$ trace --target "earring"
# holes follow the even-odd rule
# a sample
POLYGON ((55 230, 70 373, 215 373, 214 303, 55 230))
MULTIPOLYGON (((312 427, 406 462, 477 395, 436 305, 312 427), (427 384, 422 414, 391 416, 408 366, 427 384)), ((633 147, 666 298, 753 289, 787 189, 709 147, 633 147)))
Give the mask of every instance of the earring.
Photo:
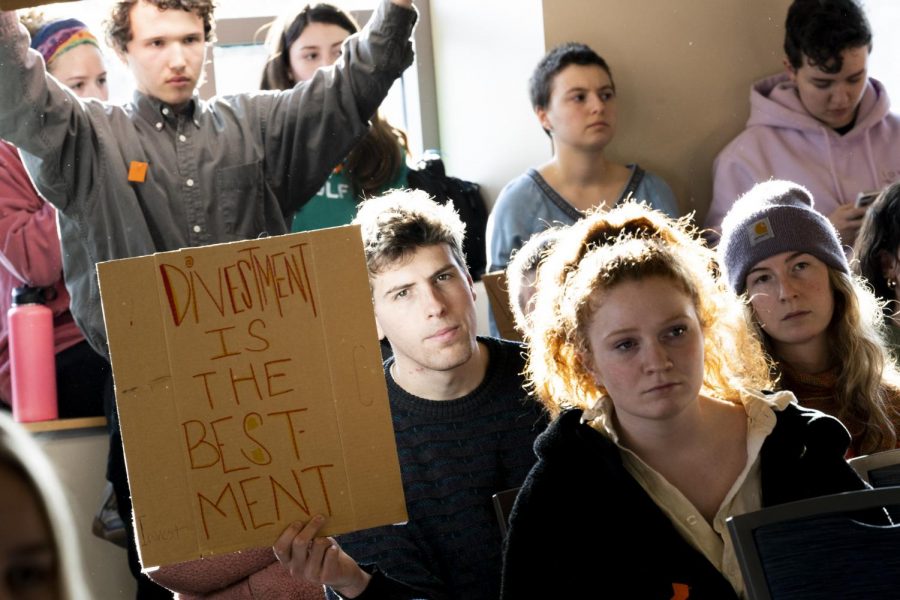
POLYGON ((893 278, 889 278, 886 280, 886 284, 889 289, 895 289, 897 285, 897 280, 893 278))

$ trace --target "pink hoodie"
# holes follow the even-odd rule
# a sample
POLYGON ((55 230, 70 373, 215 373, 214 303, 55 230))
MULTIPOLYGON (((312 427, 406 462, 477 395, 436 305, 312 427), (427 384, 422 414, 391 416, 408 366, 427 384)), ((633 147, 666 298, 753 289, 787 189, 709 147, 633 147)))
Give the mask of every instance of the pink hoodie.
POLYGON ((719 229, 723 218, 737 198, 758 182, 773 178, 790 180, 805 186, 813 195, 816 209, 827 217, 841 204, 855 202, 858 193, 878 190, 900 179, 900 116, 890 113, 890 102, 882 84, 870 77, 860 104, 854 129, 842 136, 810 115, 802 105, 793 85, 785 73, 756 82, 751 90, 751 114, 745 129, 720 152, 714 163, 713 199, 705 222, 706 227, 719 229))
POLYGON ((53 298, 47 302, 54 315, 55 351, 58 353, 84 340, 69 311, 69 296, 63 282, 60 242, 56 222, 56 210, 39 196, 22 163, 17 148, 0 139, 0 400, 10 403, 10 375, 7 312, 11 304, 11 290, 26 284, 54 289, 53 298))

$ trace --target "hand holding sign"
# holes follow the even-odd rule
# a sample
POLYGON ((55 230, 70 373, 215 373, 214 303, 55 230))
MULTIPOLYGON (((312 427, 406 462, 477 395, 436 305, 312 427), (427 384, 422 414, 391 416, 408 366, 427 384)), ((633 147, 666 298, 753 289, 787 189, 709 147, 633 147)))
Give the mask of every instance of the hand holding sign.
POLYGON ((320 514, 329 517, 321 532, 333 534, 404 521, 407 517, 359 227, 347 227, 191 249, 105 263, 98 267, 141 560, 145 569, 268 544, 290 523, 320 514))
POLYGON ((305 524, 293 523, 283 532, 274 545, 274 552, 279 562, 286 567, 293 577, 304 579, 312 583, 328 586, 343 596, 351 598, 358 596, 366 589, 371 576, 360 568, 354 560, 344 552, 333 538, 316 537, 325 520, 320 514, 305 524))

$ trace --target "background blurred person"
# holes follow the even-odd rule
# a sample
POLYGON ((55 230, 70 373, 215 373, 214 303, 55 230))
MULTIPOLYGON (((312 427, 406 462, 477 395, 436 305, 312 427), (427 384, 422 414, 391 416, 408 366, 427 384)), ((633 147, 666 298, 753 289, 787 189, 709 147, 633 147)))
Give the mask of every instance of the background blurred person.
POLYGON ((0 598, 7 600, 88 600, 90 596, 84 578, 81 553, 66 496, 53 468, 38 445, 25 430, 5 414, 0 413, 0 499, 0 598))
POLYGON ((541 59, 531 76, 529 86, 531 104, 541 126, 552 141, 553 155, 549 161, 509 182, 500 193, 489 218, 487 243, 489 262, 488 272, 506 268, 512 254, 534 234, 553 225, 568 225, 583 217, 590 208, 610 208, 629 197, 645 202, 673 217, 679 214, 678 204, 670 188, 663 179, 643 169, 635 163, 623 165, 608 159, 604 151, 616 135, 618 116, 617 90, 609 67, 605 60, 585 44, 569 43, 554 48, 541 59))
MULTIPOLYGON (((55 208, 40 197, 27 173, 16 148, 0 140, 0 263, 4 268, 0 270, 0 398, 9 405, 11 399, 7 312, 11 304, 11 293, 14 288, 25 285, 44 289, 44 296, 54 315, 54 340, 56 355, 57 392, 60 418, 68 418, 103 415, 106 381, 110 374, 109 363, 90 347, 69 311, 70 297, 64 284, 61 253, 55 208)), ((75 19, 44 21, 40 13, 29 12, 22 19, 32 36, 31 47, 40 52, 50 74, 70 89, 73 94, 84 99, 107 100, 106 67, 97 40, 82 22, 75 19)))
POLYGON ((750 95, 750 115, 745 129, 720 152, 714 163, 713 197, 705 225, 718 231, 724 217, 736 200, 756 184, 774 178, 794 181, 808 188, 816 201, 816 209, 828 218, 839 233, 842 243, 853 245, 866 209, 856 203, 860 194, 877 192, 900 178, 900 116, 893 112, 885 86, 868 74, 869 58, 872 48, 872 32, 862 6, 857 0, 794 0, 789 8, 785 23, 783 72, 754 83, 750 95))
POLYGON ((856 269, 858 273, 867 280, 883 305, 887 330, 886 337, 896 360, 900 355, 900 304, 900 289, 897 284, 900 279, 900 182, 884 190, 868 209, 855 244, 856 269))
MULTIPOLYGON (((405 133, 392 125, 377 113, 372 117, 370 129, 341 163, 337 165, 328 180, 315 196, 294 214, 291 229, 296 232, 349 224, 356 214, 358 203, 366 197, 377 195, 387 190, 407 187, 407 139, 405 133)), ((333 5, 325 3, 306 4, 291 18, 277 20, 271 27, 267 40, 270 54, 262 76, 261 90, 282 90, 292 88, 296 83, 309 80, 317 69, 331 66, 342 57, 342 43, 360 27, 350 14, 333 5)))
POLYGON ((506 277, 509 301, 516 327, 526 341, 531 334, 530 315, 534 307, 535 294, 538 292, 537 285, 538 272, 542 262, 553 249, 564 228, 554 227, 538 233, 531 237, 520 249, 513 253, 511 261, 506 270, 506 277))

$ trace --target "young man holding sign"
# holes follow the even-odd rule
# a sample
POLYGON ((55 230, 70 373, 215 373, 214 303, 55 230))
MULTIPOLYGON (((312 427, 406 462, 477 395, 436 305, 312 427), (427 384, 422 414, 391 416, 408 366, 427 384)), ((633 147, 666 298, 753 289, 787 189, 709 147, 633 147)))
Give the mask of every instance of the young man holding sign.
POLYGON ((396 192, 362 203, 356 221, 362 228, 378 332, 390 342, 394 355, 384 363, 409 519, 407 523, 371 529, 338 537, 340 544, 329 538, 315 538, 322 520, 290 526, 275 544, 275 554, 295 577, 323 583, 346 598, 442 598, 493 599, 498 596, 502 538, 491 500, 492 494, 521 485, 535 459, 531 444, 547 422, 542 410, 523 390, 524 351, 519 344, 491 338, 476 338, 475 294, 462 252, 464 226, 451 207, 439 205, 420 192, 396 192))
MULTIPOLYGON (((29 49, 29 38, 13 11, 0 12, 0 136, 20 147, 27 167, 41 194, 58 208, 65 277, 71 296, 71 312, 91 345, 105 357, 108 351, 95 267, 97 262, 288 232, 284 215, 291 215, 318 190, 333 168, 367 131, 368 123, 396 78, 413 62, 409 39, 416 16, 410 0, 382 0, 367 28, 344 43, 342 61, 290 90, 273 94, 256 93, 201 100, 196 91, 213 31, 213 0, 118 0, 109 21, 108 39, 134 76, 137 89, 132 102, 122 107, 80 99, 47 74, 41 55, 29 49)), ((118 429, 113 421, 109 476, 126 511, 130 510, 118 429)), ((132 570, 138 569, 132 543, 132 570)))

